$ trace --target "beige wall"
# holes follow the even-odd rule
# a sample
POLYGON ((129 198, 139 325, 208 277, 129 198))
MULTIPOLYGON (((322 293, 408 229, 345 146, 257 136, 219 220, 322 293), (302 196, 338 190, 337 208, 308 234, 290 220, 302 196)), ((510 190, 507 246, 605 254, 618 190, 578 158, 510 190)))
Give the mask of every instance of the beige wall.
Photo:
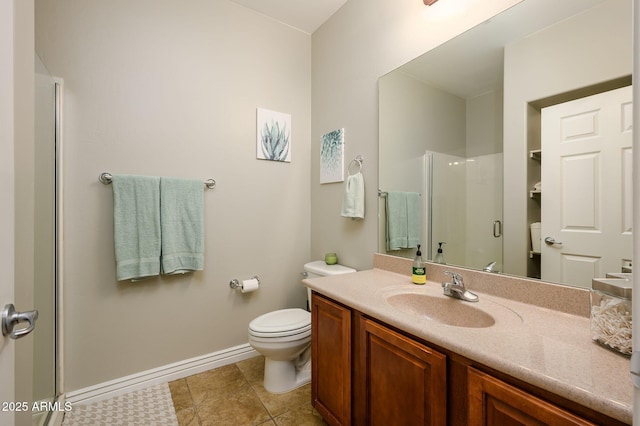
POLYGON ((309 191, 311 104, 311 36, 225 0, 138 0, 134 2, 126 0, 36 0, 36 50, 53 75, 65 78, 64 153, 64 311, 65 391, 71 391, 138 372, 246 343, 248 322, 260 314, 284 307, 305 306, 306 294, 298 277, 304 263, 310 260, 310 198, 309 191), (205 192, 206 227, 205 270, 191 275, 150 280, 138 283, 115 281, 111 187, 98 183, 98 175, 103 172, 200 178, 216 178, 217 188, 205 192), (256 160, 256 107, 292 113, 292 163, 256 160), (257 274, 263 283, 260 292, 244 295, 229 288, 231 278, 245 279, 257 274))
POLYGON ((461 0, 425 7, 419 0, 351 0, 312 36, 313 68, 309 36, 224 1, 107 1, 36 0, 36 49, 54 75, 65 78, 66 93, 65 304, 66 391, 246 342, 246 324, 257 314, 284 306, 303 305, 304 293, 297 285, 301 264, 328 251, 337 251, 342 263, 362 269, 371 267, 377 239, 377 81, 378 77, 521 0, 461 0), (114 282, 110 189, 96 182, 101 171, 217 178, 218 188, 206 193, 207 224, 206 270, 193 276, 149 281, 133 285, 114 282), (360 223, 339 217, 342 184, 319 185, 319 139, 322 134, 340 127, 346 127, 346 162, 361 153, 365 159, 367 218, 360 223), (293 113, 293 162, 289 165, 255 160, 255 110, 257 106, 293 113), (228 290, 228 279, 246 277, 258 273, 265 284, 261 291, 244 298, 228 290))
MULTIPOLYGON (((471 1, 439 2, 430 8, 414 0, 368 2, 363 0, 350 0, 332 18, 313 34, 313 90, 312 94, 313 108, 311 163, 312 237, 311 253, 313 258, 327 251, 337 251, 342 263, 361 269, 372 267, 372 253, 376 251, 377 234, 378 130, 377 78, 519 1, 485 2, 471 1), (367 216, 363 222, 353 222, 338 215, 343 189, 340 185, 318 185, 319 138, 323 133, 337 127, 346 127, 346 161, 361 153, 365 159, 366 200, 367 216)), ((617 49, 603 49, 605 39, 628 37, 631 26, 629 0, 610 0, 617 7, 603 6, 602 13, 625 13, 630 24, 609 31, 602 14, 585 15, 582 19, 591 20, 590 33, 584 36, 591 41, 589 54, 562 56, 567 46, 552 43, 537 52, 545 58, 534 62, 525 77, 506 83, 516 86, 521 100, 518 105, 505 105, 504 139, 515 142, 505 151, 505 193, 514 198, 505 205, 504 236, 512 235, 514 240, 505 242, 505 263, 517 264, 511 272, 526 274, 527 244, 526 203, 527 191, 525 162, 527 158, 524 125, 525 102, 591 83, 596 73, 602 81, 630 72, 630 62, 620 67, 619 57, 629 51, 628 45, 617 49), (549 72, 548 62, 559 60, 564 64, 563 75, 568 76, 569 84, 556 84, 549 72), (573 78, 575 67, 590 69, 593 73, 586 79, 573 78), (594 61, 600 65, 593 68, 594 53, 605 55, 594 61), (548 56, 552 46, 559 55, 548 56)))
POLYGON ((311 37, 224 0, 108 2, 93 0, 86 2, 36 0, 36 48, 52 74, 65 78, 65 215, 65 300, 67 391, 246 342, 246 324, 259 313, 286 306, 303 305, 305 292, 298 286, 298 272, 305 261, 321 258, 326 251, 337 251, 341 263, 361 269, 370 268, 377 245, 378 125, 378 77, 514 4, 520 0, 439 2, 430 8, 415 0, 350 0, 311 37), (111 189, 96 182, 101 171, 218 179, 218 188, 206 193, 207 224, 206 271, 191 276, 132 284, 115 283, 111 215, 111 189), (339 216, 343 184, 319 184, 319 147, 321 134, 342 127, 346 129, 345 163, 363 154, 366 186, 366 220, 356 222, 339 216), (255 160, 255 107, 262 107, 293 113, 293 161, 290 165, 255 160), (258 274, 265 283, 261 291, 244 298, 228 289, 228 280, 258 274))
POLYGON ((378 169, 379 186, 384 191, 397 190, 419 192, 424 192, 424 155, 427 150, 465 157, 465 126, 460 124, 466 121, 465 101, 461 98, 428 85, 402 72, 392 72, 379 79, 378 89, 379 97, 379 140, 383 141, 379 146, 379 160, 378 169))
POLYGON ((338 12, 312 35, 313 66, 312 71, 312 109, 313 119, 311 137, 311 257, 318 257, 329 250, 337 252, 341 263, 360 269, 371 268, 377 247, 378 125, 378 97, 377 82, 379 77, 501 11, 520 2, 516 0, 485 1, 473 0, 441 1, 430 7, 417 0, 349 0, 338 12), (340 217, 340 208, 344 186, 337 184, 319 185, 319 142, 322 134, 340 127, 345 127, 345 163, 359 154, 364 157, 366 212, 364 221, 354 221, 340 217))
POLYGON ((466 124, 466 157, 474 157, 503 152, 503 90, 499 90, 491 91, 466 100, 467 119, 466 124))

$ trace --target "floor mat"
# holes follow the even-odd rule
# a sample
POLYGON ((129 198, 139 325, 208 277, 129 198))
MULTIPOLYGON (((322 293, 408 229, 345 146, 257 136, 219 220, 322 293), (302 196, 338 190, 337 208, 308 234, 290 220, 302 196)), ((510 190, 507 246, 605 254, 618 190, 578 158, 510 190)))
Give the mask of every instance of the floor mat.
POLYGON ((148 388, 87 405, 74 405, 71 410, 65 414, 63 426, 84 426, 89 425, 93 426, 140 425, 155 425, 178 426, 177 418, 168 384, 164 383, 148 388))

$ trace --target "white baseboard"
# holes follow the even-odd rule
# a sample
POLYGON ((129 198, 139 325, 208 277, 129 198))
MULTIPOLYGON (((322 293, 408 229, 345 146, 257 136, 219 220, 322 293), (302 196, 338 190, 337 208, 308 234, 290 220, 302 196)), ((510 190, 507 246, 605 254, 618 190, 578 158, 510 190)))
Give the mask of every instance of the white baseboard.
POLYGON ((82 389, 66 393, 64 398, 73 405, 83 405, 100 401, 158 384, 172 381, 215 368, 258 356, 260 355, 248 343, 234 347, 149 370, 82 389))

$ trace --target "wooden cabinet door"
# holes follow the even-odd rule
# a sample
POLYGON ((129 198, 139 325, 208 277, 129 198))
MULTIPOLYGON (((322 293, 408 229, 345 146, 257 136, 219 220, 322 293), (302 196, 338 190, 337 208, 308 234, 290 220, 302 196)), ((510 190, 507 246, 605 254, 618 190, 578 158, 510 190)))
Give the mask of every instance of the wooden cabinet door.
POLYGON ((395 426, 408 425, 446 425, 446 356, 366 318, 360 317, 358 325, 357 381, 356 403, 356 424, 395 426))
POLYGON ((482 372, 470 367, 468 371, 468 398, 469 402, 468 421, 468 426, 501 426, 544 425, 556 426, 565 425, 596 425, 596 424, 574 415, 552 404, 538 398, 482 372))
POLYGON ((351 425, 351 311, 313 292, 312 299, 312 403, 315 408, 329 425, 351 425))

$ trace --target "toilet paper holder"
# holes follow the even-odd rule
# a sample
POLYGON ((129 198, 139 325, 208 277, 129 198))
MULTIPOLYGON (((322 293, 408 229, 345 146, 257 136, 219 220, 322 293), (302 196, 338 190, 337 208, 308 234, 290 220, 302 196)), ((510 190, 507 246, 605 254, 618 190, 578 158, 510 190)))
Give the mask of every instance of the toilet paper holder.
MULTIPOLYGON (((243 284, 238 279, 234 278, 229 283, 230 288, 235 289, 241 289, 243 288, 243 284)), ((250 279, 255 279, 258 283, 259 286, 261 283, 259 278, 257 277, 259 276, 254 276, 250 279)))

